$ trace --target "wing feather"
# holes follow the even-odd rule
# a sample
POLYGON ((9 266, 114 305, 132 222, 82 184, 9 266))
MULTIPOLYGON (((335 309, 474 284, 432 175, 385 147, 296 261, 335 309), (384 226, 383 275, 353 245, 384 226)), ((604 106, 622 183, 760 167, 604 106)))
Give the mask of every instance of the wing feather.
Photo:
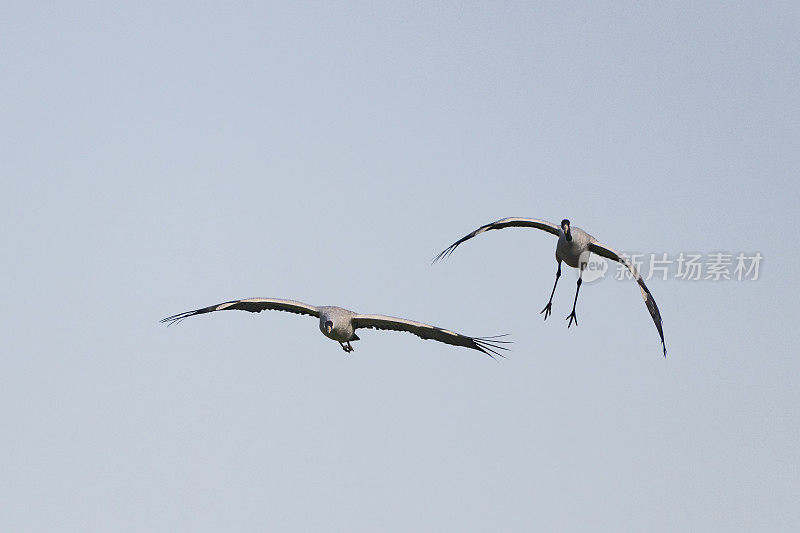
POLYGON ((316 307, 300 302, 288 300, 269 298, 250 298, 246 299, 230 301, 195 310, 181 313, 162 319, 160 322, 165 323, 169 326, 186 318, 192 316, 216 311, 229 310, 242 310, 252 312, 260 312, 264 310, 275 310, 319 317, 319 311, 316 307))
POLYGON ((382 315, 364 315, 358 314, 353 319, 353 328, 370 328, 384 330, 405 331, 427 340, 434 340, 452 345, 470 348, 485 353, 494 359, 495 356, 506 357, 498 350, 508 350, 501 344, 506 344, 510 341, 496 340, 504 335, 493 337, 470 337, 451 331, 415 321, 382 315))
POLYGON ((642 297, 658 331, 662 344, 664 356, 666 357, 666 351, 662 323, 662 319, 656 303, 650 291, 647 287, 641 275, 630 261, 623 255, 613 249, 598 242, 594 242, 590 244, 590 251, 604 257, 621 263, 626 266, 638 283, 642 297))
POLYGON ((496 230, 511 227, 530 227, 540 229, 548 232, 558 237, 560 226, 546 221, 536 219, 516 217, 506 218, 484 225, 452 244, 435 257, 432 262, 436 262, 448 256, 462 243, 480 234, 490 230, 496 230))

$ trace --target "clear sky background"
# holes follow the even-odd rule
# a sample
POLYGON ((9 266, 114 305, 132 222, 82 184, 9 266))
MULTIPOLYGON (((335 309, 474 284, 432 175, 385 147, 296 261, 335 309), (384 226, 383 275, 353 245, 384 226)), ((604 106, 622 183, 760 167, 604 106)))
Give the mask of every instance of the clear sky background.
POLYGON ((387 531, 786 531, 800 528, 800 363, 796 323, 798 251, 785 240, 797 234, 800 106, 800 12, 795 2, 707 3, 395 3, 13 3, 0 5, 0 167, 3 176, 0 395, 0 529, 5 531, 174 530, 387 531), (758 281, 649 281, 664 318, 667 360, 635 284, 608 279, 582 287, 577 328, 565 327, 575 288, 575 271, 565 269, 547 322, 538 314, 553 287, 555 238, 537 230, 513 229, 481 235, 435 267, 429 260, 452 241, 483 224, 507 216, 567 219, 619 250, 648 252, 760 252, 764 257, 758 281), (279 297, 416 319, 473 335, 512 334, 513 352, 498 364, 482 354, 392 332, 364 331, 351 356, 320 334, 315 319, 283 313, 219 313, 190 319, 168 330, 157 321, 170 314, 253 295, 279 297))

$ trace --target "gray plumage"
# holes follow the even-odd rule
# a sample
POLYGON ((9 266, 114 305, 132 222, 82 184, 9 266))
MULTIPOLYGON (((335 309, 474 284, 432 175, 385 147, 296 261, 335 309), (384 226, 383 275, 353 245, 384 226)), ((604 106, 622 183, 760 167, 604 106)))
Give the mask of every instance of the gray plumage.
MULTIPOLYGON (((560 225, 537 219, 512 217, 499 220, 483 226, 455 242, 435 257, 434 262, 449 256, 460 244, 486 231, 514 227, 530 227, 543 230, 558 237, 555 255, 558 266, 555 283, 548 302, 540 314, 544 313, 546 320, 551 312, 552 300, 561 272, 561 261, 565 262, 568 266, 579 269, 581 275, 588 261, 589 252, 621 263, 626 266, 638 283, 642 297, 657 329, 662 343, 663 353, 666 358, 666 351, 661 316, 655 301, 640 274, 631 262, 613 249, 600 243, 590 234, 577 227, 572 227, 569 220, 564 219, 560 225)), ((579 274, 575 298, 571 314, 567 316, 568 327, 577 322, 575 308, 582 280, 579 274)))
POLYGON ((343 308, 334 306, 312 306, 298 301, 269 298, 249 298, 251 299, 236 300, 178 314, 162 319, 161 322, 171 325, 191 316, 212 312, 232 309, 253 312, 260 312, 264 310, 276 310, 319 317, 319 329, 325 336, 338 342, 346 352, 353 352, 351 342, 359 339, 355 332, 358 328, 368 328, 409 332, 423 339, 429 339, 457 346, 465 347, 480 351, 492 357, 503 356, 498 350, 506 350, 501 344, 505 344, 509 341, 496 340, 500 337, 471 337, 419 322, 382 315, 369 315, 359 314, 343 308))

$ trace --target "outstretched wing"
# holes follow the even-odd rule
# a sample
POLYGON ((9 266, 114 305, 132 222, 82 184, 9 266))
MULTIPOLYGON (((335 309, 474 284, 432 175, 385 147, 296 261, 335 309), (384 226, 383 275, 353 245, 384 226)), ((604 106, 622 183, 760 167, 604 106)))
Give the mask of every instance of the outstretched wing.
POLYGON ((452 345, 465 347, 480 351, 495 359, 495 356, 505 357, 497 350, 508 350, 501 344, 506 344, 510 341, 496 340, 504 335, 493 337, 471 337, 467 336, 426 324, 404 319, 381 315, 364 315, 358 314, 353 319, 353 328, 371 328, 383 330, 405 331, 413 334, 423 339, 430 339, 452 345))
POLYGON ((253 312, 260 312, 264 310, 276 310, 319 317, 319 311, 316 307, 300 302, 288 300, 269 298, 251 298, 247 299, 231 301, 191 311, 180 313, 163 319, 159 322, 165 323, 169 326, 188 317, 209 312, 235 309, 253 312))
POLYGON ((666 350, 662 325, 662 321, 660 313, 655 301, 650 291, 645 284, 641 275, 634 266, 628 259, 611 248, 597 242, 592 242, 589 247, 590 251, 604 257, 621 263, 625 265, 639 284, 640 291, 660 336, 662 344, 664 356, 666 357, 666 350))
POLYGON ((433 260, 434 263, 450 255, 461 243, 489 230, 495 230, 510 227, 530 227, 540 229, 548 232, 558 237, 560 226, 546 221, 536 219, 513 217, 499 220, 483 226, 455 242, 439 254, 433 260))

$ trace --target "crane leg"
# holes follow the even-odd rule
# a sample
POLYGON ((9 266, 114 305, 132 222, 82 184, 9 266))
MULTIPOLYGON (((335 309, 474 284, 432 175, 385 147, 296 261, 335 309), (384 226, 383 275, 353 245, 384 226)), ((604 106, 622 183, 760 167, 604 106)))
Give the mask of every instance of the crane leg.
POLYGON ((577 285, 576 293, 571 314, 566 317, 569 321, 568 328, 572 325, 573 321, 577 327, 578 323, 575 312, 576 305, 580 288, 582 281, 581 277, 578 278, 577 285))
POLYGON ((544 309, 539 314, 545 313, 544 319, 546 320, 549 315, 551 314, 551 310, 552 300, 559 278, 561 274, 561 263, 559 260, 554 286, 551 292, 551 294, 548 302, 544 309))

